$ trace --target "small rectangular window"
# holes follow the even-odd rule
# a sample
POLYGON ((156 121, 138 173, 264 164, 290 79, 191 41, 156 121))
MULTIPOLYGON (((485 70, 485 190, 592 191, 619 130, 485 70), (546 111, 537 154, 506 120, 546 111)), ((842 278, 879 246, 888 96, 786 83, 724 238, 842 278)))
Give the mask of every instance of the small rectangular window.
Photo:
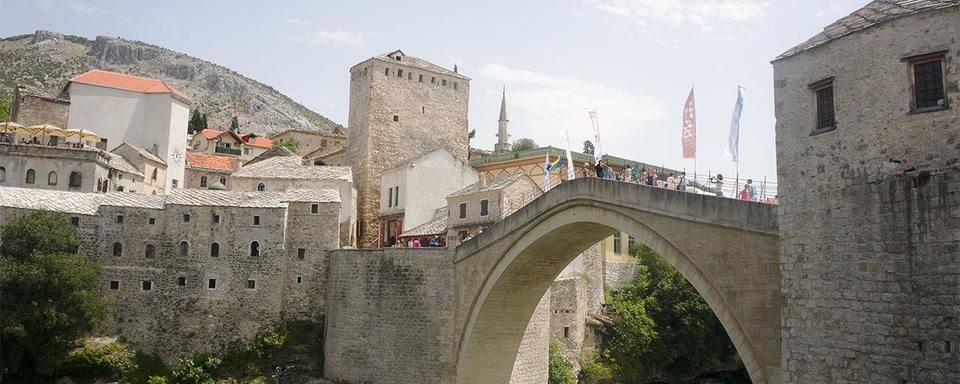
POLYGON ((394 206, 398 206, 399 204, 399 186, 397 186, 393 188, 395 188, 394 199, 394 206))
POLYGON ((447 84, 447 80, 446 79, 442 79, 441 81, 441 85, 444 86, 448 85, 447 84))
POLYGON ((483 216, 487 216, 489 212, 488 211, 489 200, 485 199, 480 201, 480 215, 483 216))
POLYGON ((422 75, 418 75, 418 82, 422 83, 423 81, 423 75, 421 74, 422 75))
POLYGON ((467 203, 461 203, 459 206, 459 218, 464 219, 462 218, 466 218, 467 203))
POLYGON ((216 214, 213 214, 212 220, 214 224, 219 224, 221 221, 220 215, 216 214))
POLYGON ((614 253, 622 253, 621 235, 620 233, 616 233, 613 237, 613 247, 614 253))
POLYGON ((389 68, 385 68, 384 75, 389 76, 389 68))
POLYGON ((314 214, 318 214, 319 212, 319 204, 311 204, 311 213, 314 214))
POLYGON ((253 224, 256 225, 260 225, 260 216, 255 215, 253 218, 253 224))
POLYGON ((456 90, 458 89, 458 84, 459 83, 455 82, 453 84, 453 89, 456 90))
POLYGON ((399 122, 399 118, 400 119, 398 115, 393 115, 393 121, 395 122, 399 122))
POLYGON ((393 187, 392 187, 388 189, 388 207, 392 207, 393 205, 393 193, 394 191, 393 187))
POLYGON ((188 214, 183 214, 183 222, 189 222, 190 220, 190 215, 188 214))
POLYGON ((78 217, 71 217, 71 224, 76 227, 78 227, 80 223, 80 218, 78 217))
POLYGON ((208 282, 208 289, 216 289, 217 287, 217 280, 215 279, 209 279, 208 282))
POLYGON ((119 288, 119 281, 115 280, 111 280, 113 281, 110 281, 110 289, 113 290, 118 290, 119 288))
POLYGON ((152 281, 147 280, 143 280, 145 281, 142 281, 142 290, 147 291, 153 290, 152 289, 152 281))
POLYGON ((834 102, 834 95, 833 78, 822 80, 810 85, 811 90, 814 92, 816 107, 816 123, 814 133, 830 131, 836 128, 834 102))
POLYGON ((569 327, 564 327, 564 338, 569 338, 569 327))
POLYGON ((305 258, 305 252, 306 252, 305 248, 298 248, 297 255, 299 260, 300 258, 301 260, 305 258))
POLYGON ((402 69, 398 69, 397 72, 397 76, 399 77, 403 77, 403 71, 402 69))
POLYGON ((178 277, 177 280, 177 286, 182 287, 186 286, 186 277, 178 277))
POLYGON ((915 110, 920 112, 931 110, 941 109, 946 107, 946 99, 944 91, 943 70, 943 56, 913 63, 914 83, 914 94, 915 110))
POLYGON ((431 84, 436 84, 436 79, 435 77, 431 77, 431 84))
POLYGON ((121 224, 124 222, 124 216, 122 215, 117 215, 116 218, 116 223, 121 224))
POLYGON ((247 289, 256 289, 256 280, 250 279, 248 280, 247 281, 247 289))
POLYGON ((150 218, 148 218, 148 224, 151 225, 155 225, 156 221, 156 219, 152 217, 150 218))
POLYGON ((301 284, 302 282, 302 276, 298 275, 296 278, 296 282, 297 284, 301 284))

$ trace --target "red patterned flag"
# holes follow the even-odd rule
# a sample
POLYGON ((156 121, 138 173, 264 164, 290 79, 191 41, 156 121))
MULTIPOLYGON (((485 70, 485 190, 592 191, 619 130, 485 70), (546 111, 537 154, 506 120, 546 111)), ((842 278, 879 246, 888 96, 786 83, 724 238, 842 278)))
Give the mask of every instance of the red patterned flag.
POLYGON ((696 158, 696 119, 695 104, 694 89, 692 87, 683 110, 683 127, 682 136, 683 158, 696 158))

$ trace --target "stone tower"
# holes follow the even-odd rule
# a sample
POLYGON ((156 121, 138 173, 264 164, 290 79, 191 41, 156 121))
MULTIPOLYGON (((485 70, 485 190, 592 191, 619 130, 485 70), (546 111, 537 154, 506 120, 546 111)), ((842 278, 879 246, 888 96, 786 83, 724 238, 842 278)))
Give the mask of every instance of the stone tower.
POLYGON ((505 94, 505 87, 504 87, 502 96, 501 105, 498 123, 498 142, 495 144, 494 153, 503 153, 511 151, 511 146, 509 143, 508 124, 509 120, 507 120, 505 94))
POLYGON ((350 70, 351 79, 348 124, 348 147, 346 153, 346 163, 352 167, 357 190, 358 236, 359 247, 369 247, 376 243, 379 230, 380 177, 382 172, 438 149, 444 149, 465 162, 468 158, 468 120, 469 78, 421 59, 407 55, 398 50, 373 57, 353 66, 350 70))

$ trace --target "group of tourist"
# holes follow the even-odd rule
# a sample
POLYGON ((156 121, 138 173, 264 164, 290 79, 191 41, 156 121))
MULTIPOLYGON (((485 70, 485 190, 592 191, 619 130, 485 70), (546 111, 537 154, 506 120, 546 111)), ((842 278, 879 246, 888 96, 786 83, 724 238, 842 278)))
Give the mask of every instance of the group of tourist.
POLYGON ((637 164, 622 170, 617 170, 600 160, 594 167, 592 172, 586 163, 581 173, 581 177, 595 177, 605 179, 628 182, 663 188, 680 190, 682 191, 686 190, 687 185, 686 172, 681 172, 678 176, 674 173, 669 173, 667 177, 663 178, 659 172, 642 168, 637 164))
POLYGON ((438 235, 434 235, 429 241, 423 242, 416 238, 409 240, 406 242, 399 240, 394 237, 390 237, 386 245, 388 247, 395 247, 399 248, 406 247, 410 248, 433 247, 443 247, 445 246, 444 242, 438 235))
MULTIPOLYGON (((605 179, 628 182, 663 188, 685 191, 688 183, 685 172, 680 172, 679 176, 671 172, 666 178, 662 178, 661 173, 643 168, 636 164, 621 170, 614 169, 603 161, 599 160, 592 171, 586 163, 581 171, 581 177, 595 177, 605 179)), ((747 179, 742 188, 736 192, 735 198, 748 201, 761 201, 751 178, 747 179)), ((723 175, 719 173, 709 179, 714 189, 714 194, 719 197, 724 196, 723 190, 724 180, 723 175)))

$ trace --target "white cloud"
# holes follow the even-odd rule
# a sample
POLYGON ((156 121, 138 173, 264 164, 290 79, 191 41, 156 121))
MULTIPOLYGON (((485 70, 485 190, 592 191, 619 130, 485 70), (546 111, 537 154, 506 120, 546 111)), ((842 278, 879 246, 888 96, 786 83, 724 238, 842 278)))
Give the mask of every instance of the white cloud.
POLYGON ((297 37, 293 39, 296 41, 317 44, 323 44, 337 46, 348 46, 356 48, 361 47, 369 40, 379 37, 373 33, 363 33, 347 32, 338 30, 333 32, 327 31, 319 31, 305 37, 297 37))
MULTIPOLYGON (((590 124, 586 110, 590 107, 597 108, 605 140, 603 147, 604 152, 613 153, 619 149, 617 145, 606 145, 607 142, 626 142, 635 139, 634 135, 640 135, 642 127, 666 118, 670 100, 639 94, 635 92, 622 90, 602 83, 529 70, 512 68, 501 64, 485 64, 478 69, 481 75, 507 85, 508 115, 521 118, 511 118, 513 127, 521 129, 513 138, 530 137, 541 140, 544 145, 551 144, 545 139, 558 138, 557 129, 566 129, 571 135, 571 144, 578 149, 583 140, 590 138, 586 133, 590 124)), ((559 145, 559 139, 555 140, 554 145, 559 145)))
POLYGON ((600 10, 610 15, 627 19, 643 27, 650 27, 655 24, 677 27, 688 25, 693 25, 705 31, 712 31, 722 24, 744 22, 765 16, 768 3, 758 0, 593 0, 594 5, 600 10))
POLYGON ((286 23, 290 24, 303 25, 308 25, 312 23, 312 22, 313 21, 304 19, 296 18, 290 18, 286 20, 286 23))

